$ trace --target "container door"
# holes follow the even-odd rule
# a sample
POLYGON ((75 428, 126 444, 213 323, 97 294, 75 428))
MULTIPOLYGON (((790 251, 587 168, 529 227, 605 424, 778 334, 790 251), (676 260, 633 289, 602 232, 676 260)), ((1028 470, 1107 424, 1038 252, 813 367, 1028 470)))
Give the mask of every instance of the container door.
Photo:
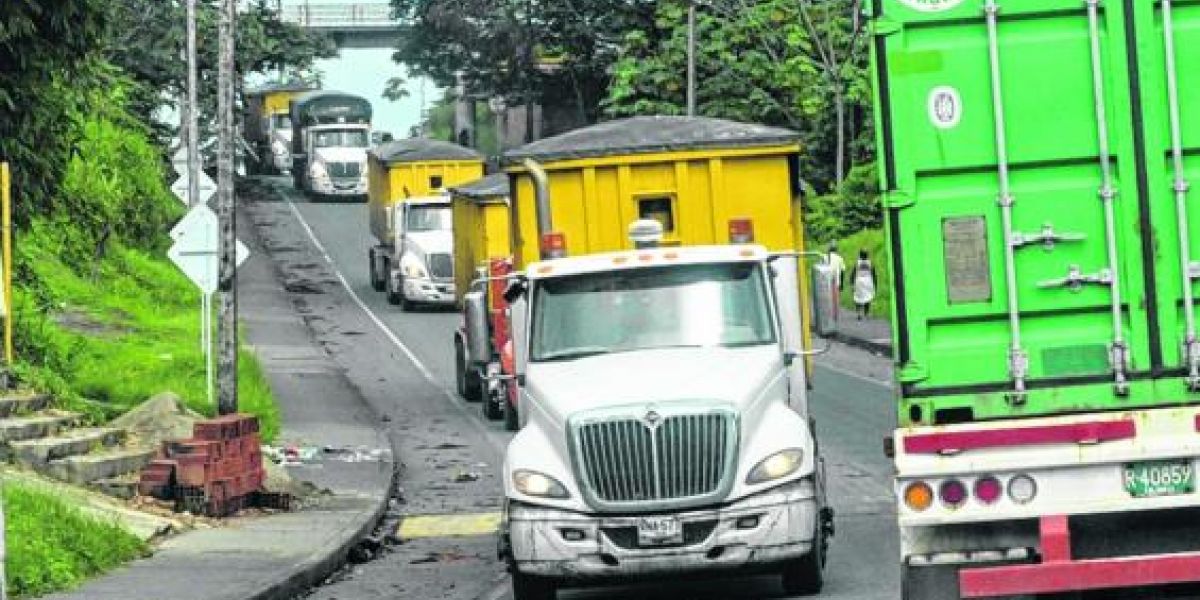
POLYGON ((1079 0, 876 0, 873 57, 876 67, 880 157, 894 286, 901 424, 945 423, 1129 406, 1152 395, 1128 383, 1152 367, 1143 254, 1148 248, 1142 232, 1123 6, 1117 0, 1091 6, 1079 0))
POLYGON ((1200 290, 1196 282, 1200 274, 1200 76, 1200 1, 1127 2, 1135 7, 1130 19, 1137 40, 1130 50, 1137 53, 1136 74, 1141 81, 1139 132, 1144 168, 1141 192, 1152 206, 1157 296, 1151 295, 1158 317, 1154 334, 1160 338, 1162 371, 1167 380, 1160 387, 1160 395, 1179 401, 1200 384, 1200 345, 1196 341, 1200 318, 1195 306, 1200 290))

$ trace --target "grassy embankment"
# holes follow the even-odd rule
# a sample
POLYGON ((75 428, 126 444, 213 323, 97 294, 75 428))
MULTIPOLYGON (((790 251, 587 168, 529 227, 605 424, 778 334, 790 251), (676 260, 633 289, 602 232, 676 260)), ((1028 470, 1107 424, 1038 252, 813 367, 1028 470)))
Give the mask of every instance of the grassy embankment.
POLYGON ((46 491, 11 483, 4 484, 3 500, 6 517, 6 537, 7 549, 6 576, 10 593, 17 598, 28 598, 76 586, 86 578, 106 571, 145 554, 148 548, 139 539, 116 524, 97 520, 46 491))

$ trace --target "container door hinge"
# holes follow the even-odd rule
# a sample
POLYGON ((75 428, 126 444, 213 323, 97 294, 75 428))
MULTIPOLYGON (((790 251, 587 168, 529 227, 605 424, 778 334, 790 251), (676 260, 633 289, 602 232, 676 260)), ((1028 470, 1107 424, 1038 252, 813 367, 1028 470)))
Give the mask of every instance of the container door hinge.
POLYGON ((1200 391, 1200 340, 1193 335, 1188 337, 1185 343, 1185 352, 1188 368, 1187 386, 1189 390, 1195 392, 1200 391))
POLYGON ((1023 406, 1027 398, 1027 392, 1025 388, 1025 381, 1028 375, 1029 363, 1029 359, 1028 354, 1019 348, 1011 348, 1009 352, 1009 367, 1010 375, 1014 383, 1014 389, 1006 394, 1006 401, 1012 406, 1023 406))
POLYGON ((1094 284, 1108 286, 1112 283, 1112 274, 1110 270, 1105 268, 1094 274, 1083 274, 1078 265, 1071 265, 1066 277, 1039 282, 1038 287, 1044 289, 1064 287, 1077 294, 1085 284, 1094 284))
POLYGON ((1030 233, 1014 232, 1012 236, 1012 247, 1017 248, 1034 244, 1041 244, 1044 250, 1048 252, 1052 251, 1057 243, 1068 242, 1078 242, 1086 239, 1086 235, 1079 233, 1059 233, 1055 231, 1051 223, 1045 223, 1039 233, 1030 233))

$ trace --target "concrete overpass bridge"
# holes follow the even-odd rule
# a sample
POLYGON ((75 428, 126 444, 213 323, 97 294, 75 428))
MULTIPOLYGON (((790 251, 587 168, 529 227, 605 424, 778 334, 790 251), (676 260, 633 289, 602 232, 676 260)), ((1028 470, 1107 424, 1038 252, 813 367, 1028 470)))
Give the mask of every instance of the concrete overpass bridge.
POLYGON ((281 19, 310 29, 328 33, 340 47, 375 48, 389 48, 395 45, 399 34, 398 23, 392 19, 390 6, 386 4, 361 2, 327 3, 305 3, 281 6, 281 19))

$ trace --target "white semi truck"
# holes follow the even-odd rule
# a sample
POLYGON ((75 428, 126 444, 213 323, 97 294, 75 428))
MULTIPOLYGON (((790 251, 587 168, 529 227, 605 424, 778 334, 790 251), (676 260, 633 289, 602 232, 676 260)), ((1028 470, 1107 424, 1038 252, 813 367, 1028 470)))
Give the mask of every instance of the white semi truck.
POLYGON ((296 98, 291 104, 290 117, 294 131, 292 137, 292 173, 296 189, 323 198, 345 198, 366 200, 368 192, 368 180, 367 153, 370 143, 372 109, 368 100, 357 96, 333 91, 315 91, 296 98))
POLYGON ((395 238, 390 246, 394 253, 387 262, 386 289, 388 302, 406 311, 416 306, 448 306, 456 303, 453 251, 453 237, 451 199, 446 193, 432 196, 409 198, 395 205, 391 212, 395 220, 392 230, 395 238))

